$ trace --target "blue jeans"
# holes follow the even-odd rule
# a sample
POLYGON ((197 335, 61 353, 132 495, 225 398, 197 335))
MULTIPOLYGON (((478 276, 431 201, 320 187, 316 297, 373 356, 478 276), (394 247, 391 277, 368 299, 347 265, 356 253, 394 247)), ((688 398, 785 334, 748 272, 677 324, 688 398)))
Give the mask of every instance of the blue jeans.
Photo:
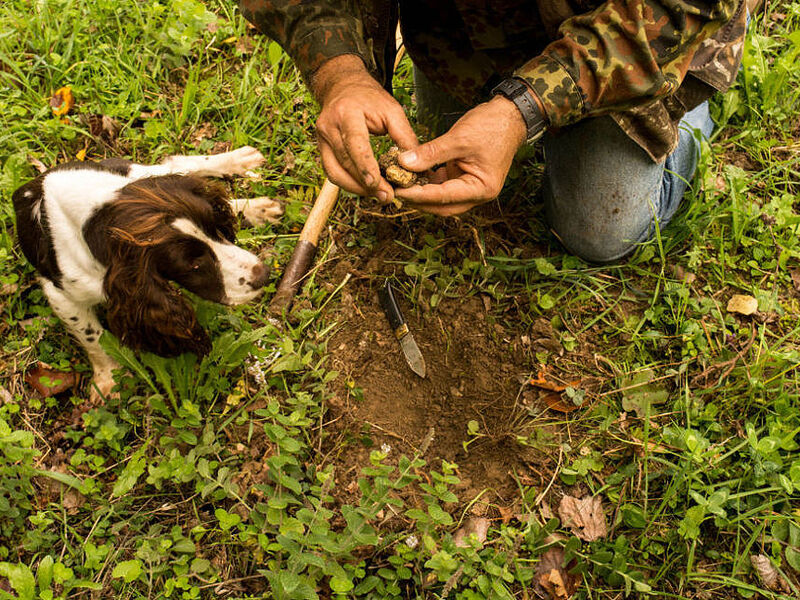
MULTIPOLYGON (((548 133, 543 137, 546 163, 543 190, 546 217, 556 235, 568 251, 590 262, 603 263, 614 261, 632 252, 637 245, 653 237, 656 223, 662 229, 674 215, 696 169, 700 146, 694 132, 698 130, 708 139, 714 127, 706 102, 687 113, 681 122, 679 143, 675 151, 662 163, 656 163, 607 116, 587 119, 563 129, 557 134, 548 133)), ((419 120, 437 135, 445 132, 467 108, 435 86, 415 68, 415 80, 419 120)))
POLYGON ((662 229, 675 213, 696 169, 700 148, 695 129, 708 139, 714 127, 706 101, 686 114, 681 122, 678 147, 661 163, 654 163, 644 151, 624 133, 610 117, 587 119, 563 130, 557 135, 546 134, 544 142, 546 164, 543 190, 546 216, 554 232, 569 251, 590 262, 606 263, 623 257, 635 249, 636 245, 654 236, 656 223, 662 229))

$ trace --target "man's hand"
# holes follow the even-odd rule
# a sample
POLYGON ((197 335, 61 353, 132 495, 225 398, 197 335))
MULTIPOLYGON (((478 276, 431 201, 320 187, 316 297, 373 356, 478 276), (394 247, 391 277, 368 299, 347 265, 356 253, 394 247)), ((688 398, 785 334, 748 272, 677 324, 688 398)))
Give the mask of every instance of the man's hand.
POLYGON ((356 194, 377 197, 386 203, 394 197, 393 187, 381 177, 379 167, 370 145, 370 135, 389 135, 401 149, 412 149, 419 144, 400 104, 371 77, 360 58, 353 55, 343 55, 331 59, 322 65, 315 75, 312 84, 313 90, 322 107, 317 123, 317 134, 323 166, 330 180, 340 187, 356 194))
MULTIPOLYGON (((462 116, 447 133, 399 156, 400 165, 412 171, 421 172, 443 163, 445 173, 443 182, 397 190, 397 196, 422 211, 443 216, 459 214, 496 197, 500 192, 516 152, 526 138, 526 127, 523 117, 512 101, 497 95, 491 101, 479 105, 462 116)), ((434 174, 433 180, 442 179, 441 169, 434 174)))

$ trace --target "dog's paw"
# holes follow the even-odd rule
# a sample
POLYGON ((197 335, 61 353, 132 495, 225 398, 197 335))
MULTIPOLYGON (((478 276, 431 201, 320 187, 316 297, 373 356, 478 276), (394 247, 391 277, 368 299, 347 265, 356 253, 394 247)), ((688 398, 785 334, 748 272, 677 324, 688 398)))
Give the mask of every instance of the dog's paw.
POLYGON ((256 176, 252 171, 265 163, 265 158, 262 153, 255 148, 246 146, 229 152, 224 154, 225 162, 222 170, 225 175, 256 176))
POLYGON ((253 226, 260 226, 268 222, 274 224, 279 222, 279 218, 284 212, 283 206, 277 201, 267 197, 260 197, 242 200, 238 200, 238 210, 249 224, 253 226))
POLYGON ((112 369, 108 369, 96 370, 90 385, 89 404, 92 408, 104 405, 106 400, 112 396, 112 391, 115 384, 112 373, 112 369))

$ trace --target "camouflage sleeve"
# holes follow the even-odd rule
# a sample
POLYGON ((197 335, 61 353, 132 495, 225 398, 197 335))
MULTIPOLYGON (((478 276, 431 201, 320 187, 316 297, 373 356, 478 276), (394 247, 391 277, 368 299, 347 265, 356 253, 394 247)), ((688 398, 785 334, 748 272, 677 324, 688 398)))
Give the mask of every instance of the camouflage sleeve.
POLYGON ((360 56, 369 70, 374 71, 373 58, 364 40, 363 29, 358 10, 353 1, 343 0, 238 0, 243 15, 260 30, 279 43, 291 57, 308 83, 313 74, 325 61, 338 55, 349 54, 360 56))
POLYGON ((585 117, 639 106, 668 95, 677 90, 687 73, 694 53, 703 41, 733 17, 739 0, 609 0, 591 12, 570 18, 559 27, 560 37, 545 48, 542 54, 524 64, 515 74, 526 80, 540 99, 551 125, 563 126, 585 117))

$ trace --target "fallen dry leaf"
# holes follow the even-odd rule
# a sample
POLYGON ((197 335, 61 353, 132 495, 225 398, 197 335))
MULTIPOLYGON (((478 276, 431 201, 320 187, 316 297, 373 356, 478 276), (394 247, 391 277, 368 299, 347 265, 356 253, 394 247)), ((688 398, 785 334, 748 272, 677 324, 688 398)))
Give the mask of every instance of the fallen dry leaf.
POLYGON ((198 147, 202 141, 216 136, 218 131, 217 127, 212 122, 204 122, 193 131, 190 139, 193 146, 198 147))
POLYGON ((800 269, 791 269, 790 273, 794 288, 796 291, 800 291, 800 269))
POLYGON ((560 393, 551 393, 544 396, 543 400, 548 407, 553 410, 564 413, 571 413, 580 407, 570 401, 564 399, 560 393))
MULTIPOLYGON (((555 546, 550 548, 541 556, 536 568, 537 589, 541 588, 552 600, 568 600, 577 590, 579 580, 578 576, 570 574, 563 566, 564 558, 564 553, 562 548, 555 546)), ((545 595, 540 592, 540 596, 545 595)))
POLYGON ((750 560, 753 567, 756 571, 763 584, 769 589, 775 591, 782 591, 789 592, 790 588, 787 583, 780 575, 767 556, 762 554, 750 555, 750 560))
POLYGON ((508 524, 514 516, 515 516, 516 512, 513 507, 501 506, 496 507, 500 513, 503 524, 508 524))
POLYGON ((683 266, 679 265, 675 265, 673 268, 673 273, 676 279, 690 285, 696 280, 696 275, 690 271, 686 271, 683 266))
POLYGON ((567 495, 562 498, 558 508, 558 514, 564 526, 569 527, 577 537, 590 542, 605 537, 607 533, 607 526, 600 496, 587 496, 581 499, 567 495))
POLYGON ((73 388, 76 385, 78 376, 74 373, 59 371, 46 367, 40 363, 37 366, 27 372, 25 377, 26 382, 44 397, 54 396, 73 388))
POLYGON ((470 510, 471 515, 477 517, 484 517, 488 513, 490 506, 489 502, 482 498, 480 498, 475 501, 470 510))
POLYGON ((252 39, 248 36, 241 36, 237 41, 235 45, 235 49, 238 53, 245 54, 252 54, 254 50, 255 45, 252 39))
POLYGON ((282 174, 285 174, 295 168, 296 164, 296 158, 293 152, 289 149, 287 149, 284 155, 284 165, 282 170, 282 174))
POLYGON ((54 116, 61 117, 69 113, 75 103, 71 88, 68 86, 64 86, 56 91, 51 98, 49 103, 52 109, 54 116))
POLYGON ((62 505, 67 512, 72 515, 77 514, 81 506, 85 504, 86 499, 85 496, 73 488, 68 488, 64 493, 62 503, 62 505))
POLYGON ((0 285, 0 295, 12 295, 16 293, 19 289, 19 285, 16 283, 7 283, 0 285))
POLYGON ((489 519, 482 517, 473 517, 469 518, 456 532, 453 537, 454 544, 458 547, 470 547, 469 536, 474 534, 481 545, 485 542, 490 523, 489 519))
POLYGON ((80 115, 79 119, 88 130, 92 137, 110 145, 115 142, 122 127, 120 123, 111 117, 101 114, 90 114, 88 115, 80 115))
POLYGON ((571 381, 565 384, 562 384, 551 381, 546 377, 546 371, 543 370, 538 372, 536 378, 531 378, 529 382, 532 386, 555 392, 562 392, 568 387, 576 388, 580 386, 581 382, 580 379, 571 381))
POLYGON ((11 393, 4 387, 0 386, 0 404, 6 404, 13 403, 14 399, 11 393))
POLYGON ((531 378, 530 383, 532 386, 555 392, 561 392, 565 390, 567 386, 565 385, 558 384, 547 379, 545 371, 539 371, 536 378, 531 378))
POLYGON ((758 302, 753 296, 736 294, 732 296, 727 305, 727 312, 736 313, 747 316, 754 314, 758 308, 758 302))

